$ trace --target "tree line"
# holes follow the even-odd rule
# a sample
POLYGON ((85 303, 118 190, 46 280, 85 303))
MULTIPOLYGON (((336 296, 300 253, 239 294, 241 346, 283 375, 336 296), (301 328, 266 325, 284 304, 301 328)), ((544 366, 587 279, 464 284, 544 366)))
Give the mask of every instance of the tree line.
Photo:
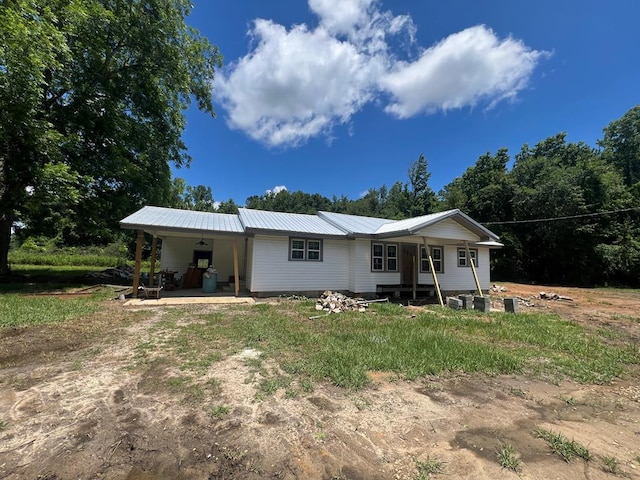
MULTIPOLYGON (((312 214, 320 210, 349 214, 401 219, 457 208, 500 235, 505 248, 492 252, 492 276, 497 279, 575 285, 614 284, 640 286, 640 106, 636 106, 606 127, 596 149, 583 142, 568 142, 563 132, 530 146, 525 143, 512 160, 507 149, 481 155, 474 164, 436 194, 429 185, 428 164, 423 154, 410 165, 407 180, 371 189, 361 198, 352 200, 343 196, 330 198, 317 194, 283 191, 248 197, 245 207, 265 210, 312 214)), ((236 204, 229 200, 223 210, 232 214, 236 204)))

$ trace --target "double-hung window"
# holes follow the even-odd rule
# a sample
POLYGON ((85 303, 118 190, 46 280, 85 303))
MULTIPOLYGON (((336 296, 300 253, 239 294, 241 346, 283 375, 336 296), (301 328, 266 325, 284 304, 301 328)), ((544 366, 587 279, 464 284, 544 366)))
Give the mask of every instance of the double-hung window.
POLYGON ((291 238, 289 245, 289 259, 296 261, 322 261, 322 241, 317 239, 291 238))
MULTIPOLYGON (((458 267, 469 267, 470 263, 467 254, 467 249, 463 248, 458 248, 458 267)), ((477 254, 478 253, 477 249, 469 249, 469 253, 475 267, 478 267, 477 254)))
POLYGON ((372 243, 371 270, 375 272, 384 272, 382 271, 394 272, 398 271, 399 251, 398 244, 392 243, 372 243))
MULTIPOLYGON (((434 269, 436 273, 444 273, 443 262, 443 247, 429 247, 430 249, 434 269)), ((431 271, 428 258, 426 248, 421 246, 421 258, 420 271, 424 273, 430 273, 431 271)))

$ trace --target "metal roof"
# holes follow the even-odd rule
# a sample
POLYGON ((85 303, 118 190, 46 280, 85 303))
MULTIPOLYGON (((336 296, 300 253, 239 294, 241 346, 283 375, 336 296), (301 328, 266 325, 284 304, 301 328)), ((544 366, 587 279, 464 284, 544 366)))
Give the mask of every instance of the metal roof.
POLYGON ((499 236, 494 233, 462 212, 458 209, 454 209, 445 211, 413 218, 398 221, 392 224, 383 225, 376 231, 376 235, 379 235, 387 237, 393 235, 414 234, 427 227, 448 218, 452 218, 466 228, 471 231, 494 240, 499 240, 499 236))
POLYGON ((298 214, 256 210, 243 208, 239 208, 239 217, 242 224, 246 229, 268 231, 290 232, 306 234, 326 235, 335 236, 345 236, 345 232, 316 215, 298 214))
POLYGON ((349 234, 374 234, 378 229, 384 225, 396 223, 396 221, 388 219, 350 215, 323 211, 319 211, 318 216, 320 217, 349 234))
POLYGON ((414 234, 423 229, 447 218, 453 218, 464 227, 486 237, 492 241, 499 241, 498 236, 457 209, 432 214, 398 221, 388 219, 350 215, 322 211, 315 215, 265 211, 241 208, 238 215, 184 210, 162 207, 146 206, 120 221, 123 228, 153 230, 157 231, 170 230, 201 235, 210 232, 238 234, 258 232, 272 232, 345 237, 349 235, 369 235, 373 237, 387 238, 414 234))
POLYGON ((375 233, 380 234, 403 233, 407 232, 410 233, 426 227, 438 221, 449 217, 459 211, 458 210, 451 210, 397 221, 391 224, 383 225, 377 229, 375 233))
POLYGON ((205 231, 234 233, 243 233, 244 229, 237 215, 185 210, 161 207, 149 206, 145 206, 140 210, 128 216, 120 222, 123 227, 128 228, 152 228, 163 229, 161 228, 205 231))

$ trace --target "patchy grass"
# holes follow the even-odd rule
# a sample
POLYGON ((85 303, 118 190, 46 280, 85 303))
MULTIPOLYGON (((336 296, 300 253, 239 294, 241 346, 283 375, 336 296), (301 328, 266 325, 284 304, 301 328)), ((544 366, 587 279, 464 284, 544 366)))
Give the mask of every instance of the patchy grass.
POLYGON ((570 440, 560 433, 552 432, 554 431, 539 428, 534 431, 534 435, 538 438, 542 438, 548 445, 553 453, 558 455, 567 462, 569 462, 575 458, 581 458, 586 461, 591 460, 591 455, 588 449, 573 440, 570 440))
POLYGON ((224 405, 217 405, 212 408, 211 412, 211 416, 214 418, 219 418, 230 413, 230 409, 228 406, 224 405))
MULTIPOLYGON (((640 350, 632 341, 613 346, 606 337, 553 314, 507 314, 428 309, 412 318, 403 307, 391 304, 372 305, 366 313, 350 312, 309 320, 315 312, 313 301, 284 301, 278 304, 236 305, 222 308, 212 313, 202 313, 186 308, 166 309, 163 319, 148 333, 163 354, 172 353, 180 369, 201 375, 218 361, 245 348, 261 351, 260 357, 243 360, 253 373, 263 377, 259 386, 259 396, 268 396, 280 389, 287 389, 295 377, 298 391, 312 391, 313 381, 328 380, 338 386, 357 389, 369 384, 368 371, 385 371, 407 379, 456 372, 498 374, 521 373, 547 378, 569 377, 582 382, 603 383, 622 375, 640 361, 640 350), (275 360, 290 384, 283 384, 281 373, 267 369, 267 360, 275 360)), ((152 347, 142 342, 136 352, 143 355, 152 347)), ((523 396, 524 392, 514 388, 509 394, 523 396)))
POLYGON ((427 480, 431 478, 431 475, 439 474, 444 472, 444 463, 434 458, 428 457, 424 461, 416 460, 415 463, 418 474, 416 478, 418 480, 427 480))
POLYGON ((499 447, 496 453, 499 464, 504 468, 517 472, 521 469, 521 462, 519 456, 517 452, 513 446, 509 444, 506 444, 499 447))
POLYGON ((602 459, 602 470, 607 473, 612 473, 610 474, 617 475, 621 473, 621 472, 617 458, 610 456, 604 456, 602 459))

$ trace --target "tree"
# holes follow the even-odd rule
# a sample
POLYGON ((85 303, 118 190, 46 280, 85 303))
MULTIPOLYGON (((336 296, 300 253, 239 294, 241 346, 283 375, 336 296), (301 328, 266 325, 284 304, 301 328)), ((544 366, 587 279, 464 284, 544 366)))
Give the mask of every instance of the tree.
POLYGON ((191 162, 180 136, 185 125, 184 111, 193 98, 201 109, 214 116, 211 87, 216 67, 222 65, 219 50, 184 22, 191 9, 189 0, 61 0, 57 1, 6 0, 0 4, 0 112, 0 274, 8 272, 7 256, 11 225, 19 217, 32 228, 37 228, 38 218, 31 218, 19 208, 46 163, 66 165, 66 174, 86 179, 85 194, 79 198, 71 219, 76 228, 63 233, 65 243, 99 243, 112 240, 119 219, 146 203, 162 205, 170 201, 171 183, 170 162, 180 167, 191 162))
POLYGON ((640 183, 640 104, 627 111, 621 118, 610 123, 604 130, 604 138, 598 142, 600 146, 604 148, 605 158, 617 168, 623 176, 625 183, 628 187, 632 187, 640 183))
POLYGON ((411 196, 411 204, 406 214, 407 217, 414 217, 428 214, 435 210, 437 199, 435 193, 428 183, 432 173, 428 172, 428 165, 426 160, 424 154, 420 154, 419 158, 411 164, 408 172, 411 196))

